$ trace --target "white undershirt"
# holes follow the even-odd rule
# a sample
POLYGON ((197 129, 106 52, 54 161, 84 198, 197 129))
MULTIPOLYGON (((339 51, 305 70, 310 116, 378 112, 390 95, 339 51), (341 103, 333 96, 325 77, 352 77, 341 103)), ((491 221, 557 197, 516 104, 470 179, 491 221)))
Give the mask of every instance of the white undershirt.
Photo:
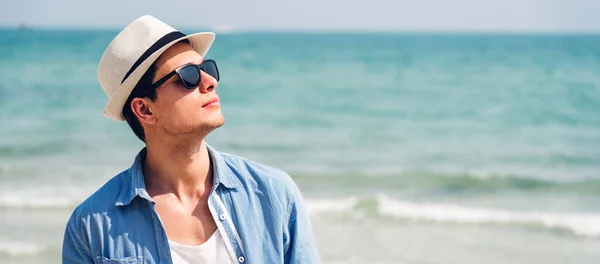
POLYGON ((196 246, 183 245, 170 240, 168 241, 170 246, 171 255, 172 255, 173 264, 235 264, 227 249, 224 241, 218 229, 217 229, 213 235, 203 244, 196 246))

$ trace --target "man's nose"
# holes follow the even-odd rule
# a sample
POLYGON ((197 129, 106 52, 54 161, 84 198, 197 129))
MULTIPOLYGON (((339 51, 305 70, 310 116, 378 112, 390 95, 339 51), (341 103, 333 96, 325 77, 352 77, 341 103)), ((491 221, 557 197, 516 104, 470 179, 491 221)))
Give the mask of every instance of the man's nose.
POLYGON ((215 90, 218 84, 217 80, 212 76, 203 71, 201 71, 201 80, 200 89, 201 93, 207 93, 212 91, 215 90))

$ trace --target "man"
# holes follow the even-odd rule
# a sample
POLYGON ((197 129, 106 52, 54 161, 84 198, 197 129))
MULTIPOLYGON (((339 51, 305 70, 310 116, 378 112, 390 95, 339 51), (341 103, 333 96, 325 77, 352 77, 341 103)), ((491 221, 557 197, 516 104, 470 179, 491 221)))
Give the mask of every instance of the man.
POLYGON ((66 226, 63 245, 63 263, 257 263, 320 263, 309 219, 301 193, 289 176, 280 170, 232 155, 219 152, 205 143, 204 139, 210 132, 223 125, 224 121, 216 89, 220 77, 216 62, 204 58, 214 39, 214 33, 201 33, 185 35, 151 16, 142 16, 127 26, 110 42, 100 61, 98 71, 99 82, 109 99, 104 110, 104 115, 115 120, 127 121, 134 132, 145 144, 130 168, 110 180, 75 209, 66 226))

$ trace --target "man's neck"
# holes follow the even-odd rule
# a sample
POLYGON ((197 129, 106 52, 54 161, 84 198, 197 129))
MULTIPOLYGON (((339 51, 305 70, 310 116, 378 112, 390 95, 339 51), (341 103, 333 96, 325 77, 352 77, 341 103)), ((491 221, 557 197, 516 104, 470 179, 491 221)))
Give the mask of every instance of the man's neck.
POLYGON ((208 195, 212 186, 213 179, 209 152, 203 139, 198 142, 180 142, 173 144, 172 142, 150 141, 147 145, 147 152, 143 167, 146 185, 148 192, 151 196, 159 195, 169 193, 175 194, 180 200, 199 199, 208 195))

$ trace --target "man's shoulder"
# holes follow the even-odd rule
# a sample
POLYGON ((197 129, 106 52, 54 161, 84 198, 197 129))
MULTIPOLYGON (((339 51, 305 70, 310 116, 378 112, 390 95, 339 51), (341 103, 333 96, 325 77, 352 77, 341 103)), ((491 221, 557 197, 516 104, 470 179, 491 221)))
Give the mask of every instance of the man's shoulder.
POLYGON ((106 182, 83 201, 75 207, 71 216, 71 220, 88 218, 96 214, 103 214, 114 209, 117 200, 123 188, 129 169, 128 169, 121 172, 106 182))

